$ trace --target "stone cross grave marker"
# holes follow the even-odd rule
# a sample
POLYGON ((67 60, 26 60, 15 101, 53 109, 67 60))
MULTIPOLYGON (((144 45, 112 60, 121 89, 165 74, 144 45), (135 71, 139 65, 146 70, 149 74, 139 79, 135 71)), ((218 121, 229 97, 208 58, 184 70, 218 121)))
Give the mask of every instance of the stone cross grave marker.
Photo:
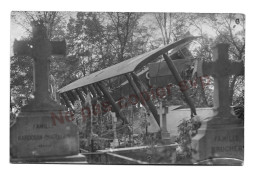
POLYGON ((63 107, 56 104, 51 98, 48 90, 49 86, 49 75, 50 61, 49 59, 51 55, 66 55, 66 45, 65 41, 54 41, 50 42, 47 37, 46 29, 41 21, 37 21, 32 23, 33 33, 32 31, 33 37, 31 41, 19 41, 15 40, 13 50, 14 48, 14 54, 20 56, 24 55, 27 56, 31 56, 33 59, 33 69, 34 91, 34 99, 26 106, 22 108, 22 111, 31 111, 35 110, 36 111, 41 110, 41 111, 45 109, 48 110, 52 107, 52 110, 63 110, 63 107))
POLYGON ((61 161, 69 162, 72 161, 81 161, 86 159, 83 156, 79 155, 79 139, 77 126, 72 123, 72 117, 70 113, 63 111, 66 109, 51 99, 48 91, 49 81, 49 59, 52 54, 65 55, 66 49, 65 41, 61 42, 50 42, 47 37, 47 31, 42 21, 36 21, 32 23, 33 36, 31 41, 14 41, 14 53, 17 55, 24 55, 31 56, 34 60, 34 99, 22 108, 16 120, 16 123, 11 127, 10 136, 10 140, 11 162, 38 162, 61 161))
POLYGON ((166 144, 170 143, 170 134, 167 129, 167 119, 168 107, 166 106, 166 102, 165 100, 161 100, 160 103, 159 112, 158 110, 160 117, 161 133, 161 137, 163 142, 166 144))
POLYGON ((119 142, 117 138, 117 134, 116 125, 118 117, 117 119, 116 114, 117 113, 111 112, 112 120, 113 132, 113 136, 114 138, 112 144, 111 142, 111 147, 114 148, 118 146, 119 146, 119 142))
POLYGON ((234 75, 243 75, 244 66, 242 62, 232 62, 228 60, 228 52, 229 44, 217 44, 213 49, 213 62, 205 62, 198 66, 199 74, 206 75, 212 75, 214 78, 214 109, 216 114, 214 116, 202 121, 202 124, 198 131, 198 134, 192 138, 193 160, 196 161, 194 162, 216 157, 221 158, 225 157, 242 159, 243 161, 244 155, 244 127, 243 120, 239 119, 231 114, 231 105, 229 97, 229 76, 234 75))

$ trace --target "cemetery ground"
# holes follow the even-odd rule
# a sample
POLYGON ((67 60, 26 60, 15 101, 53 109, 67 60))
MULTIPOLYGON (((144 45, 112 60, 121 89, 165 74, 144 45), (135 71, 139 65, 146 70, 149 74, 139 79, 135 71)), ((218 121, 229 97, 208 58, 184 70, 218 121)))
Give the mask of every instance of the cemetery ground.
POLYGON ((30 21, 28 38, 14 41, 11 59, 10 159, 10 163, 70 163, 93 164, 121 164, 214 165, 242 165, 244 160, 244 20, 244 16, 240 14, 218 14, 146 13, 92 13, 76 12, 67 19, 60 20, 65 17, 61 12, 13 12, 12 21, 21 23, 17 16, 21 16, 30 21), (202 26, 210 26, 213 30, 219 30, 213 40, 201 30, 199 36, 190 35, 194 27, 194 23, 198 23, 202 26), (141 20, 155 18, 153 24, 161 34, 156 42, 149 32, 149 26, 140 26, 141 20), (163 19, 172 26, 161 26, 163 19), (178 28, 187 27, 180 32, 178 28), (175 22, 183 22, 182 26, 175 22), (154 46, 147 47, 150 43, 154 46), (141 37, 136 35, 142 33, 141 37))

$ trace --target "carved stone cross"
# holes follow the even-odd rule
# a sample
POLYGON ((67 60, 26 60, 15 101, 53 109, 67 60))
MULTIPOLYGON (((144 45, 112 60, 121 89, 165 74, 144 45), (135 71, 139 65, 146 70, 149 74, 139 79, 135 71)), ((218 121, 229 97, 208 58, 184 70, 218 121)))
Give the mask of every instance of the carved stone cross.
POLYGON ((26 106, 22 108, 22 111, 43 110, 60 110, 61 107, 52 101, 49 95, 48 86, 49 88, 49 73, 50 61, 49 59, 51 55, 66 55, 66 45, 65 41, 49 41, 47 34, 47 30, 42 21, 33 21, 32 24, 32 31, 33 35, 31 41, 19 41, 15 40, 13 50, 14 48, 14 54, 19 56, 24 55, 33 57, 34 63, 34 69, 33 67, 34 75, 33 73, 34 81, 34 100, 26 106))
POLYGON ((229 96, 229 77, 232 75, 243 75, 244 73, 244 67, 243 62, 233 62, 229 61, 228 52, 229 45, 222 43, 224 44, 219 44, 214 47, 213 48, 213 62, 203 62, 200 69, 202 70, 201 74, 208 75, 210 75, 214 77, 214 95, 213 99, 214 103, 214 107, 217 111, 217 115, 219 115, 226 116, 231 114, 230 111, 230 107, 231 105, 229 96))

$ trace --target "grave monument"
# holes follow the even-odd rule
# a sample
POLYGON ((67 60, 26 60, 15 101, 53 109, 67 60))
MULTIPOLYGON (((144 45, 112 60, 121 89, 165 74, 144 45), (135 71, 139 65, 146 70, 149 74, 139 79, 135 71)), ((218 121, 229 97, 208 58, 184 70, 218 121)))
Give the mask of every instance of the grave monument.
MULTIPOLYGON (((217 44, 213 49, 213 62, 202 62, 199 64, 197 66, 198 73, 204 75, 210 75, 214 77, 214 107, 215 115, 206 119, 202 120, 202 124, 198 131, 198 133, 192 140, 193 162, 197 162, 208 159, 219 158, 230 158, 244 160, 244 124, 243 120, 238 118, 231 114, 231 105, 229 97, 229 76, 234 75, 244 75, 244 66, 242 62, 232 62, 228 60, 228 52, 229 44, 217 44)), ((229 163, 232 164, 231 160, 229 163)))
POLYGON ((159 112, 160 118, 161 124, 160 122, 161 128, 161 135, 162 141, 166 144, 170 144, 171 142, 170 138, 170 134, 167 129, 167 121, 166 116, 168 112, 168 107, 166 106, 166 102, 167 101, 163 100, 161 101, 160 102, 159 112))
POLYGON ((79 162, 85 161, 85 157, 79 154, 79 138, 77 126, 72 121, 70 113, 66 112, 64 107, 52 100, 48 91, 49 81, 49 73, 50 61, 49 59, 51 55, 65 55, 66 51, 66 46, 65 41, 60 42, 58 41, 50 42, 47 37, 47 31, 42 21, 34 21, 32 24, 33 35, 31 41, 14 41, 14 54, 21 55, 31 56, 34 61, 33 67, 34 87, 34 99, 26 105, 22 107, 14 125, 12 125, 10 133, 10 154, 12 163, 43 162, 79 162))

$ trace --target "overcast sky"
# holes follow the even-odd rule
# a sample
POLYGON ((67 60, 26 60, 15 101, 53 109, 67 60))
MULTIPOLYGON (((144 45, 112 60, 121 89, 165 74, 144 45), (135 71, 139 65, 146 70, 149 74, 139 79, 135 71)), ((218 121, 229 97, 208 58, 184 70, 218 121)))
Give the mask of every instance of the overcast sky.
MULTIPOLYGON (((24 28, 17 24, 11 19, 11 23, 10 42, 10 50, 11 56, 13 55, 12 46, 13 48, 13 43, 15 39, 19 40, 23 37, 27 37, 28 35, 28 33, 24 28)), ((156 23, 152 13, 148 13, 142 17, 140 21, 141 24, 149 25, 153 25, 156 23)), ((210 36, 210 37, 214 37, 216 36, 216 32, 211 29, 207 24, 204 24, 202 27, 204 32, 210 36)), ((72 17, 76 18, 76 13, 78 12, 63 12, 64 14, 65 19, 68 23, 69 18, 72 17)), ((190 29, 190 33, 195 36, 199 35, 198 29, 197 31, 196 28, 191 27, 190 29)), ((160 36, 160 32, 159 30, 156 34, 155 32, 155 36, 160 36)))

